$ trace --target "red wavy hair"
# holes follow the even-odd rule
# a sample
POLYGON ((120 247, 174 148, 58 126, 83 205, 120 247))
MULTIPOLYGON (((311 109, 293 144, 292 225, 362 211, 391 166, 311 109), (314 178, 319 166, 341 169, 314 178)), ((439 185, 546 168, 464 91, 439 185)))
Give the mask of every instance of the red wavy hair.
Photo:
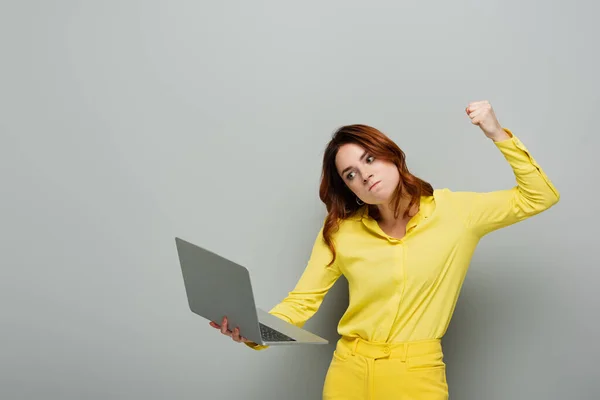
MULTIPOLYGON (((340 220, 346 219, 363 207, 356 202, 356 196, 346 185, 338 173, 335 163, 335 158, 340 147, 345 144, 354 143, 364 148, 370 154, 377 158, 391 162, 397 166, 400 176, 399 183, 392 197, 391 201, 396 211, 394 215, 398 218, 400 210, 400 202, 403 196, 410 196, 410 202, 404 214, 406 218, 410 209, 419 201, 421 195, 433 195, 433 186, 410 173, 405 162, 405 153, 387 136, 375 128, 366 125, 356 124, 341 127, 334 132, 324 152, 319 196, 325 205, 328 213, 323 228, 323 238, 333 254, 333 258, 327 266, 331 266, 336 258, 336 250, 331 236, 333 231, 338 228, 340 220)), ((378 208, 372 205, 366 205, 369 209, 369 213, 376 221, 381 217, 378 208)))

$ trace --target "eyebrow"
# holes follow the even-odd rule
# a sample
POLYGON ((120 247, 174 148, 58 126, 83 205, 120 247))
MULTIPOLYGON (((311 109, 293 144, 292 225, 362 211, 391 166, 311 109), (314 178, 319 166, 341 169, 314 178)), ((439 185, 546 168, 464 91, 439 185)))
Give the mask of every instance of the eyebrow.
MULTIPOLYGON (((353 166, 348 166, 343 170, 341 174, 343 175, 349 170, 353 168, 353 166)), ((367 151, 364 151, 364 152, 361 156, 359 160, 360 161, 362 161, 365 157, 367 155, 367 151)))

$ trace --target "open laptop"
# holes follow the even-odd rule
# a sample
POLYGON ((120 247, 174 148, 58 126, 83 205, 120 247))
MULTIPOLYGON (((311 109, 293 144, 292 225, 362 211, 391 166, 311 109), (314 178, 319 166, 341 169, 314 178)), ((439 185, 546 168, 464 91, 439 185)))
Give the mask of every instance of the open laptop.
POLYGON ((328 344, 327 340, 303 329, 291 324, 256 307, 249 272, 246 268, 212 252, 176 237, 176 244, 189 306, 191 311, 209 320, 220 324, 225 315, 228 319, 228 327, 231 331, 238 326, 240 330, 240 335, 258 344, 265 345, 320 344, 328 344))

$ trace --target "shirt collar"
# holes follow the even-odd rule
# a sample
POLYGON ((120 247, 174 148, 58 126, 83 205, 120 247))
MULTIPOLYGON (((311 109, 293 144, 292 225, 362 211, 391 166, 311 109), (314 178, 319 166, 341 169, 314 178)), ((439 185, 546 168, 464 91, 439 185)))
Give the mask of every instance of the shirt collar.
MULTIPOLYGON (((409 220, 406 230, 407 235, 411 229, 412 229, 431 216, 436 206, 434 196, 421 196, 419 210, 416 215, 409 220)), ((376 221, 369 216, 368 206, 366 204, 354 214, 350 219, 361 221, 367 228, 376 233, 389 239, 393 239, 383 232, 376 221)))

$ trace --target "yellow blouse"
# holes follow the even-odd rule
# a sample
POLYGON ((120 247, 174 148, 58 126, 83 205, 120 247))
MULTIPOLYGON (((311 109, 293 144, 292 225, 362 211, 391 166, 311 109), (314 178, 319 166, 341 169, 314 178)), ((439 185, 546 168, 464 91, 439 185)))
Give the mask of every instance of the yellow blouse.
MULTIPOLYGON (((300 327, 317 312, 327 292, 342 274, 347 278, 349 289, 349 306, 337 325, 341 336, 357 337, 376 342, 400 342, 442 338, 447 329, 474 251, 480 239, 486 234, 533 216, 551 207, 559 201, 559 193, 519 139, 509 129, 504 129, 511 137, 494 143, 512 167, 517 183, 514 188, 486 193, 468 192, 454 192, 448 189, 435 189, 433 196, 422 196, 418 213, 409 220, 404 238, 400 239, 388 236, 369 215, 366 207, 353 216, 340 222, 339 230, 333 233, 337 254, 336 263, 326 268, 333 255, 322 239, 323 228, 319 231, 306 268, 295 287, 282 302, 271 309, 270 313, 300 327)), ((246 342, 249 347, 259 350, 269 347, 246 342)))

